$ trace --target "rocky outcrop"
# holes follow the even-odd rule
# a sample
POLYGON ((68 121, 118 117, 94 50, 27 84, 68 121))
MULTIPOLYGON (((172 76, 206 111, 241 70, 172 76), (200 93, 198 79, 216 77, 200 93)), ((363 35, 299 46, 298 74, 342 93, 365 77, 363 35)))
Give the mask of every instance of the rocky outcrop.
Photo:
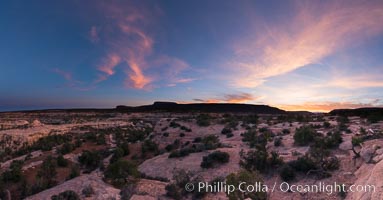
POLYGON ((71 190, 75 192, 81 196, 82 194, 82 190, 86 187, 92 186, 94 193, 90 198, 94 200, 115 199, 117 200, 121 199, 120 194, 120 190, 113 187, 103 182, 101 177, 100 177, 95 173, 91 174, 83 175, 70 180, 63 183, 54 187, 43 191, 32 196, 25 198, 28 200, 32 200, 51 199, 51 196, 58 194, 67 190, 71 190))
POLYGON ((383 182, 381 181, 383 176, 383 161, 381 161, 375 165, 373 164, 364 164, 357 170, 355 174, 358 178, 355 182, 354 185, 358 186, 362 186, 366 188, 361 191, 349 192, 346 199, 351 200, 366 200, 383 199, 383 182), (368 191, 370 187, 374 187, 374 191, 368 191))
POLYGON ((230 162, 216 167, 217 168, 205 169, 201 168, 200 165, 203 157, 209 154, 208 150, 205 152, 193 153, 187 156, 180 158, 168 158, 168 153, 157 156, 151 159, 147 160, 139 166, 139 171, 150 177, 158 177, 167 179, 172 180, 174 172, 180 170, 184 170, 189 172, 193 174, 197 174, 203 177, 205 181, 210 181, 218 177, 225 177, 229 174, 236 171, 240 170, 239 162, 240 158, 239 153, 240 149, 236 148, 220 148, 219 150, 229 153, 230 157, 230 162))

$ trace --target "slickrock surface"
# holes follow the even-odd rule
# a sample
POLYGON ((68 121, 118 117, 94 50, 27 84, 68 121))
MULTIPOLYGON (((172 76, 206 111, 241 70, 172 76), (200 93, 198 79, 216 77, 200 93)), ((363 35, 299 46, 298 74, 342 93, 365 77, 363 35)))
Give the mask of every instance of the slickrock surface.
POLYGON ((168 158, 168 153, 155 157, 151 159, 147 160, 139 166, 139 171, 151 177, 157 177, 166 178, 170 180, 173 179, 173 175, 175 171, 179 170, 183 170, 188 171, 195 175, 197 174, 203 177, 205 181, 210 181, 217 177, 225 177, 229 174, 240 170, 239 164, 240 158, 239 153, 240 149, 234 148, 221 148, 217 150, 229 153, 230 157, 229 163, 223 164, 214 168, 208 169, 204 169, 200 167, 202 161, 202 157, 205 156, 214 151, 210 151, 195 153, 193 153, 188 156, 181 158, 168 158))
MULTIPOLYGON (((51 196, 58 194, 67 190, 71 190, 76 192, 77 194, 81 195, 84 188, 90 185, 94 189, 94 194, 90 197, 88 199, 99 200, 114 199, 118 200, 122 198, 120 198, 120 190, 113 187, 103 182, 101 177, 100 177, 95 173, 80 176, 49 189, 43 191, 27 198, 27 200, 40 200, 51 199, 51 196)), ((81 196, 82 199, 86 199, 84 196, 81 196)))

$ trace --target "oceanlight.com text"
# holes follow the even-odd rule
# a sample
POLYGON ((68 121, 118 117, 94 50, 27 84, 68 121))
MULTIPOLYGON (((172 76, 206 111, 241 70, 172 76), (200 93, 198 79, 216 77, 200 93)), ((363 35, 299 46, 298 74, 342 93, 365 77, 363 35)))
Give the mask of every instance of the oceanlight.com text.
POLYGON ((238 185, 228 184, 225 182, 215 182, 211 183, 207 182, 199 182, 195 184, 191 183, 187 183, 185 186, 185 190, 191 192, 195 190, 198 192, 204 192, 213 193, 222 192, 228 194, 230 194, 237 191, 242 192, 250 193, 257 192, 272 192, 276 191, 298 193, 325 193, 329 195, 336 193, 343 192, 361 192, 372 193, 376 191, 376 187, 373 185, 352 185, 340 184, 335 182, 331 184, 320 182, 313 184, 292 184, 285 182, 279 184, 275 183, 271 186, 266 185, 261 182, 256 182, 252 183, 242 182, 238 183, 238 185))

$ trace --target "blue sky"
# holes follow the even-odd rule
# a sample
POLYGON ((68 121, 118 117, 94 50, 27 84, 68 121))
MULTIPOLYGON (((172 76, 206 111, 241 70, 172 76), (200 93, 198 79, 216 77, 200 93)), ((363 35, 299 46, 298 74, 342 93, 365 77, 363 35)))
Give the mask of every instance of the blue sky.
POLYGON ((24 2, 16 0, 0 2, 0 105, 0 110, 38 109, 43 108, 113 107, 120 104, 131 105, 149 104, 157 100, 185 103, 198 102, 221 102, 267 104, 289 110, 328 111, 335 108, 352 108, 383 105, 383 58, 383 1, 377 1, 181 1, 51 1, 45 0, 24 2))

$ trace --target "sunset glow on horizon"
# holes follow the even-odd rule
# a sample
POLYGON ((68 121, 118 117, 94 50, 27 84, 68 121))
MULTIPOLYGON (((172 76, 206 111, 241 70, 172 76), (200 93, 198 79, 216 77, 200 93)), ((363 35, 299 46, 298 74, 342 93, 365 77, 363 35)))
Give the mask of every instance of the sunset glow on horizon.
POLYGON ((79 1, 75 0, 61 1, 16 1, 0 2, 0 22, 2 29, 0 36, 0 111, 53 108, 111 108, 117 105, 139 105, 150 104, 156 101, 169 101, 185 103, 235 103, 264 104, 287 110, 304 110, 318 112, 327 112, 333 109, 368 107, 383 107, 383 1, 276 1, 217 1, 79 1))

